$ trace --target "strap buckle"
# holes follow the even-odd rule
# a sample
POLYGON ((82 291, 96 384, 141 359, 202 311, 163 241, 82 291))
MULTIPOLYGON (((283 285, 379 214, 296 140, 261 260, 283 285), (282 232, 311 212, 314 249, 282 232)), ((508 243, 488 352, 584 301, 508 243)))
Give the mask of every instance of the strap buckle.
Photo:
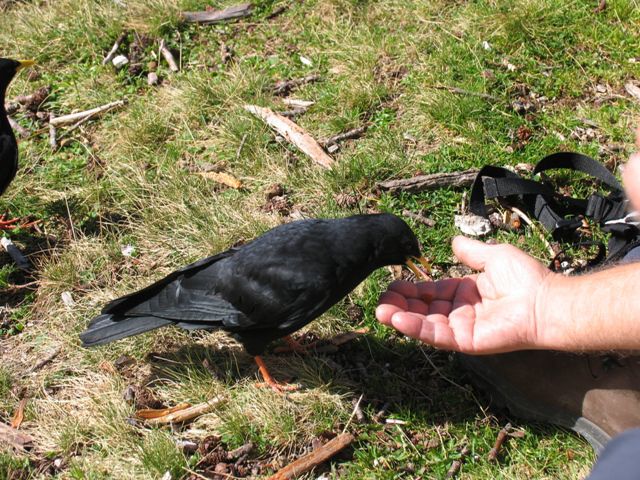
POLYGON ((638 227, 640 226, 640 211, 632 211, 623 217, 619 219, 615 219, 611 220, 605 222, 605 226, 608 225, 621 224, 632 225, 638 227))

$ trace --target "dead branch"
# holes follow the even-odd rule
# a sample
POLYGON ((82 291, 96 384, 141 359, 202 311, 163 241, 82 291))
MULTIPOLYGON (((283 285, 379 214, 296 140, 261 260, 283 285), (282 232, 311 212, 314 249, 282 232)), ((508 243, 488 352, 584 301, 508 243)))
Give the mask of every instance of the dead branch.
POLYGON ((495 102, 502 100, 495 96, 486 93, 476 92, 470 91, 456 87, 446 86, 435 86, 434 88, 441 90, 445 90, 451 93, 467 96, 472 96, 495 102))
POLYGON ((26 138, 30 136, 30 132, 26 129, 23 127, 11 117, 7 116, 8 120, 11 127, 17 134, 18 136, 22 138, 26 138))
POLYGON ((412 219, 429 227, 434 227, 436 223, 433 219, 427 217, 419 213, 416 213, 409 210, 403 210, 402 215, 412 219))
POLYGON ((42 368, 49 363, 55 359, 62 351, 61 347, 57 347, 48 355, 44 358, 38 362, 28 370, 29 373, 34 372, 42 368))
POLYGON ((179 68, 176 60, 172 53, 166 46, 164 39, 161 39, 159 49, 163 57, 167 62, 171 71, 174 72, 178 72, 179 68))
POLYGON ((460 458, 453 461, 451 466, 447 472, 445 478, 452 478, 456 476, 460 469, 466 457, 470 452, 470 447, 465 444, 460 453, 460 458))
POLYGON ((507 423, 499 432, 496 439, 493 447, 488 454, 488 460, 491 462, 496 461, 497 457, 502 446, 509 434, 512 427, 510 423, 507 423))
POLYGON ((206 402, 201 403, 182 410, 171 413, 165 416, 146 420, 146 423, 150 425, 159 425, 186 422, 211 411, 224 402, 226 398, 222 396, 217 396, 206 402))
POLYGON ((184 21, 188 23, 197 23, 207 25, 245 17, 250 15, 253 7, 251 3, 243 3, 221 10, 217 10, 194 12, 182 12, 181 16, 184 21))
POLYGON ((129 32, 125 31, 123 32, 122 32, 113 45, 111 49, 103 60, 101 65, 106 65, 115 57, 116 53, 120 46, 120 45, 125 39, 129 32))
POLYGON ((31 270, 32 266, 28 259, 24 256, 18 247, 7 237, 2 237, 0 240, 0 244, 6 251, 19 269, 28 272, 31 270))
POLYGON ((479 170, 477 169, 470 169, 464 171, 445 173, 439 173, 428 175, 422 175, 410 178, 380 182, 377 185, 380 189, 394 193, 403 191, 413 193, 447 187, 467 187, 472 184, 479 170))
POLYGON ((287 95, 293 89, 305 84, 319 81, 321 77, 317 74, 313 74, 305 77, 294 79, 277 81, 273 88, 273 93, 276 95, 287 95))
POLYGON ((0 422, 0 445, 8 445, 13 447, 16 449, 30 449, 33 445, 33 440, 30 436, 20 432, 0 422))
POLYGON ((57 127, 68 125, 84 119, 87 117, 95 117, 111 110, 125 105, 125 100, 119 100, 88 110, 53 118, 50 123, 57 127))
POLYGON ((284 117, 289 118, 294 118, 303 114, 306 113, 307 109, 303 108, 294 108, 290 110, 282 111, 278 112, 278 114, 284 117))
POLYGON ((305 473, 334 456, 353 442, 355 438, 352 434, 347 432, 339 435, 320 447, 305 455, 280 470, 275 474, 268 479, 270 480, 287 480, 295 478, 305 473))
POLYGON ((270 109, 253 105, 245 105, 245 109, 262 120, 275 130, 287 140, 294 145, 318 164, 326 168, 331 168, 335 161, 329 156, 326 153, 314 138, 298 125, 290 120, 282 116, 277 114, 270 109))
POLYGON ((330 137, 320 142, 323 147, 327 148, 332 145, 335 145, 344 141, 351 139, 355 139, 361 137, 366 131, 368 127, 366 126, 362 126, 347 131, 343 133, 330 137))
POLYGON ((52 123, 56 117, 54 113, 50 111, 49 116, 49 143, 52 149, 56 150, 58 146, 57 137, 57 130, 54 123, 52 123))

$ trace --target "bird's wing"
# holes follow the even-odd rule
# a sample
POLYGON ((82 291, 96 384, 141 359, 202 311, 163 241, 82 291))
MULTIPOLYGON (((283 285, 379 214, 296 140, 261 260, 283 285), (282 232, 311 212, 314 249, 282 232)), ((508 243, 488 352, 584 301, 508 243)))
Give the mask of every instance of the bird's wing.
MULTIPOLYGON (((221 260, 234 254, 238 249, 233 248, 228 250, 195 262, 171 273, 165 277, 150 285, 138 291, 111 301, 102 310, 102 314, 121 314, 127 312, 153 297, 162 293, 165 289, 173 284, 182 277, 194 275, 221 260)), ((168 296, 164 292, 163 297, 168 296)), ((175 289, 170 289, 175 292, 175 289)))
POLYGON ((16 174, 18 166, 18 153, 16 141, 12 134, 8 133, 0 134, 0 194, 4 193, 16 174))

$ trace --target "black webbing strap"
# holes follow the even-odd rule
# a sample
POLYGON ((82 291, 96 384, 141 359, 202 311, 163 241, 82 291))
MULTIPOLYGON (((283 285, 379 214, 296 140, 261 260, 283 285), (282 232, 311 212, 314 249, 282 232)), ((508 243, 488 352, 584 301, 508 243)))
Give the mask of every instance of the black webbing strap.
MULTIPOLYGON (((606 224, 610 221, 623 218, 627 210, 627 205, 622 187, 614 175, 601 164, 588 156, 572 152, 559 152, 543 158, 534 168, 533 175, 552 169, 568 169, 585 173, 598 180, 610 188, 611 193, 606 197, 597 193, 592 194, 588 199, 579 199, 558 194, 549 184, 527 179, 507 169, 493 166, 484 166, 478 174, 471 189, 470 212, 487 217, 486 199, 505 199, 512 204, 517 200, 525 211, 540 221, 556 240, 567 240, 573 237, 576 231, 582 224, 582 216, 590 218, 599 224, 604 231, 611 233, 607 262, 622 256, 633 247, 640 245, 640 230, 634 225, 619 222, 606 224)), ((602 261, 599 254, 597 261, 602 261)))

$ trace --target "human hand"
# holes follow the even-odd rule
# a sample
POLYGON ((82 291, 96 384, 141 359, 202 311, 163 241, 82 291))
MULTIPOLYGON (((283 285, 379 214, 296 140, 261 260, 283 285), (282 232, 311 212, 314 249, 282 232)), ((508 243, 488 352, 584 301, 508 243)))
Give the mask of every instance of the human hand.
POLYGON ((463 237, 456 237, 453 241, 453 251, 460 261, 481 273, 463 278, 446 279, 434 282, 413 283, 401 281, 395 282, 381 295, 375 315, 381 323, 392 326, 404 334, 439 348, 474 354, 490 354, 529 348, 542 348, 542 334, 536 312, 538 303, 543 299, 546 286, 556 275, 536 260, 515 247, 506 244, 490 245, 463 237))

